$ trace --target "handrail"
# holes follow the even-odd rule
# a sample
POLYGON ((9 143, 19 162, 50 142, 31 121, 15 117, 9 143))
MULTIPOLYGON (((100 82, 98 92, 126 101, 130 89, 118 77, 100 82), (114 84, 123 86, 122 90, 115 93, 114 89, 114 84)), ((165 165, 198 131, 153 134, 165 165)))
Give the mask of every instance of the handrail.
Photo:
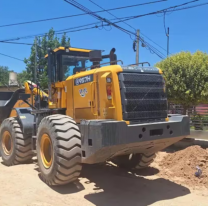
POLYGON ((128 65, 129 66, 133 65, 137 65, 141 64, 143 68, 144 63, 145 64, 149 64, 147 65, 150 66, 150 63, 148 62, 141 62, 143 63, 139 63, 128 65))
MULTIPOLYGON (((123 61, 121 60, 115 60, 117 61, 113 61, 109 62, 96 65, 91 65, 93 66, 96 68, 98 66, 107 64, 112 63, 114 63, 121 62, 123 66, 123 61)), ((91 66, 89 67, 84 68, 86 69, 91 68, 91 66)))
POLYGON ((94 113, 93 108, 93 101, 94 103, 93 99, 94 101, 93 96, 93 84, 97 83, 93 81, 92 83, 91 81, 91 105, 90 103, 91 109, 91 113, 95 116, 97 116, 97 113, 94 113))

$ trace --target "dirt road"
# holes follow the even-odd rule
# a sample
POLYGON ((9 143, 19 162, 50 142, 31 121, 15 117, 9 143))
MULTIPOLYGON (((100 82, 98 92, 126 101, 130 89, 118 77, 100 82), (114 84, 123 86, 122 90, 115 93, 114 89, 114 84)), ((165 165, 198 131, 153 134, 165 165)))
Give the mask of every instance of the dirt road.
POLYGON ((71 185, 59 187, 49 187, 41 181, 39 177, 36 163, 32 164, 14 166, 9 168, 0 163, 0 186, 1 190, 0 195, 0 206, 72 206, 89 206, 93 205, 100 206, 145 206, 149 205, 158 206, 188 206, 208 206, 208 190, 194 190, 170 181, 166 179, 159 177, 157 165, 146 170, 132 174, 111 165, 95 166, 85 165, 80 180, 71 185))

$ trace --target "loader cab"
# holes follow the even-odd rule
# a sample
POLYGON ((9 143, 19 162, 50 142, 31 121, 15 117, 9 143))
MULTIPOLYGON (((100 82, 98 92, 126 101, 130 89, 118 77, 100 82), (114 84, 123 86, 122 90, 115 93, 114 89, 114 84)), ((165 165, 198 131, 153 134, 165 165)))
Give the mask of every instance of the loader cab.
POLYGON ((80 72, 97 68, 99 68, 102 63, 110 62, 109 63, 110 66, 111 62, 116 60, 116 56, 114 53, 113 57, 110 55, 103 55, 102 57, 102 51, 100 50, 92 50, 76 48, 70 48, 60 47, 54 50, 49 49, 48 54, 44 57, 48 59, 48 78, 51 83, 59 82, 64 81, 70 76, 80 72))
POLYGON ((60 47, 54 50, 48 49, 48 53, 45 57, 47 58, 48 62, 48 77, 51 82, 60 82, 66 80, 68 76, 70 76, 77 73, 78 72, 84 71, 85 68, 91 66, 92 64, 93 63, 89 61, 89 53, 91 50, 84 49, 70 48, 60 47))

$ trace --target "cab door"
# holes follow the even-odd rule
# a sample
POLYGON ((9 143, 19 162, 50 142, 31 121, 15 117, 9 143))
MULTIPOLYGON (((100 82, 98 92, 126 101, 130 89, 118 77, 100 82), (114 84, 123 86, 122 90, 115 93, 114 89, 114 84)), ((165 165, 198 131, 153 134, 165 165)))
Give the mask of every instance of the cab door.
POLYGON ((89 72, 83 72, 83 76, 80 72, 80 74, 75 76, 74 79, 73 86, 74 106, 74 115, 75 121, 80 122, 80 120, 85 119, 93 119, 97 118, 97 92, 96 75, 94 74, 94 70, 89 72))

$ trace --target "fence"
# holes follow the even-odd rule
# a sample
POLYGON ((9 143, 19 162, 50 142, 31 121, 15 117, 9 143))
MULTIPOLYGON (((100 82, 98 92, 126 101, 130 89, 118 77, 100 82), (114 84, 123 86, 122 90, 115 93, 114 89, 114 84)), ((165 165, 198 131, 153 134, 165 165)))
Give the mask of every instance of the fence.
MULTIPOLYGON (((171 103, 169 103, 168 106, 168 113, 171 114, 182 114, 184 113, 184 109, 182 105, 178 105, 171 103)), ((192 107, 190 108, 189 108, 186 112, 189 116, 193 114, 194 114, 194 109, 196 108, 192 107)))
MULTIPOLYGON (((191 120, 191 128, 197 130, 208 130, 208 104, 200 104, 195 107, 192 107, 187 110, 186 114, 189 115, 189 116, 191 120)), ((184 111, 182 105, 178 105, 171 103, 169 103, 169 114, 183 114, 184 111)))

